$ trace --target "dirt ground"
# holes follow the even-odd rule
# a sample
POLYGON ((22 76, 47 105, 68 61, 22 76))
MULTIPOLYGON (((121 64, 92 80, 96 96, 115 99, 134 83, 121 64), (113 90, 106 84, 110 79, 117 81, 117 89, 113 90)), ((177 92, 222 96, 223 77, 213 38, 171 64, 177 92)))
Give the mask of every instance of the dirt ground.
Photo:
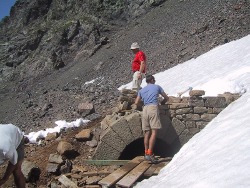
MULTIPOLYGON (((27 184, 27 187, 46 187, 51 181, 55 180, 56 176, 48 173, 46 169, 48 163, 49 155, 57 152, 57 148, 59 141, 63 140, 71 143, 74 147, 80 154, 80 155, 70 161, 73 163, 73 167, 75 165, 83 166, 90 171, 99 170, 103 170, 110 167, 104 166, 105 167, 82 164, 84 159, 91 159, 94 152, 95 148, 92 148, 85 144, 85 142, 79 142, 73 137, 83 129, 82 127, 77 127, 79 128, 68 129, 60 135, 60 139, 52 141, 42 141, 41 145, 33 144, 27 144, 25 147, 25 156, 26 154, 25 160, 34 162, 36 166, 40 168, 41 172, 40 179, 34 184, 27 184)), ((1 188, 6 188, 15 187, 14 182, 12 174, 10 178, 1 188)), ((85 128, 93 129, 99 125, 100 119, 89 123, 85 128)), ((0 176, 2 177, 6 169, 7 165, 7 160, 4 164, 0 166, 0 176)))

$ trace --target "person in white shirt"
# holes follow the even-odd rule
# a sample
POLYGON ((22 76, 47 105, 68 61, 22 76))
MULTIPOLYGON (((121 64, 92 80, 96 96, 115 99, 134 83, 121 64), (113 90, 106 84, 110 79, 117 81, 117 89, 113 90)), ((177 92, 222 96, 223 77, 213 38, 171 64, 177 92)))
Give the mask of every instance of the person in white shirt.
POLYGON ((15 183, 18 188, 25 188, 25 178, 21 170, 21 166, 24 158, 24 144, 28 142, 28 138, 25 137, 19 128, 11 124, 1 124, 0 127, 0 164, 7 160, 9 161, 8 164, 7 168, 3 176, 0 180, 0 186, 2 186, 9 178, 11 174, 13 174, 15 183))

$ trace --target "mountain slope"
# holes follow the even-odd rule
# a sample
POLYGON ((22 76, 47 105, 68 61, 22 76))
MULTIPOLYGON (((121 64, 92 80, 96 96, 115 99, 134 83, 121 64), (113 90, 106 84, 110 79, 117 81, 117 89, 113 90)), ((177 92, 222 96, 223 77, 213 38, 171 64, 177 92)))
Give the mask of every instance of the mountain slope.
POLYGON ((131 43, 137 41, 147 56, 148 73, 152 74, 172 67, 189 59, 194 58, 216 46, 242 37, 249 34, 250 24, 250 1, 202 0, 154 1, 85 1, 89 4, 83 5, 81 1, 67 1, 67 6, 60 4, 60 1, 44 0, 32 1, 32 9, 25 13, 31 2, 22 0, 28 4, 17 3, 11 16, 1 28, 1 44, 0 48, 1 54, 1 102, 0 115, 1 123, 11 123, 21 126, 25 129, 37 129, 41 127, 52 126, 55 120, 62 119, 70 121, 82 116, 77 113, 77 105, 81 102, 85 101, 94 103, 96 110, 94 118, 104 115, 114 105, 119 94, 116 88, 122 84, 131 81, 130 62, 133 56, 129 49, 131 43), (23 25, 19 23, 18 16, 22 14, 29 15, 23 25), (88 85, 83 84, 89 81, 99 78, 95 83, 88 85), (10 27, 14 28, 12 32, 7 32, 10 27), (87 16, 89 23, 83 21, 87 16), (25 36, 22 42, 21 35, 25 36), (48 6, 40 6, 42 3, 48 6), (41 27, 38 31, 35 27, 41 27))

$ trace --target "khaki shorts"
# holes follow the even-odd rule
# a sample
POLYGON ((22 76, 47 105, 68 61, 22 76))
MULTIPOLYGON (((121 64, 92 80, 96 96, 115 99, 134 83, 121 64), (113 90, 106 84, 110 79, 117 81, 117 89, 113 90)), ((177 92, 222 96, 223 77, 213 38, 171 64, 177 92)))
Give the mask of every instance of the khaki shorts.
POLYGON ((20 161, 24 159, 24 137, 21 141, 21 142, 17 148, 16 150, 18 155, 18 161, 20 161))
POLYGON ((132 89, 132 90, 136 90, 139 91, 141 87, 140 88, 143 79, 145 78, 145 74, 143 73, 141 73, 142 78, 140 80, 138 77, 140 72, 138 71, 137 71, 133 74, 132 89))
POLYGON ((142 124, 142 129, 143 131, 147 130, 156 129, 161 129, 162 127, 160 120, 159 110, 158 105, 148 105, 143 107, 142 124))

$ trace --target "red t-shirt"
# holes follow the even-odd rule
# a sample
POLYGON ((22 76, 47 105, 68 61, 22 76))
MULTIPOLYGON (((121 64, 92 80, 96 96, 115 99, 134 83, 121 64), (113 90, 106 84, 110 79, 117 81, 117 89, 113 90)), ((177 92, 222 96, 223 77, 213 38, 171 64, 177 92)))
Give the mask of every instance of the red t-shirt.
MULTIPOLYGON (((133 72, 141 70, 140 69, 141 61, 147 62, 146 61, 146 57, 144 53, 145 52, 139 51, 135 54, 135 58, 133 59, 132 66, 132 70, 133 72)), ((146 69, 146 65, 145 63, 145 67, 143 71, 141 72, 145 73, 146 69)))

